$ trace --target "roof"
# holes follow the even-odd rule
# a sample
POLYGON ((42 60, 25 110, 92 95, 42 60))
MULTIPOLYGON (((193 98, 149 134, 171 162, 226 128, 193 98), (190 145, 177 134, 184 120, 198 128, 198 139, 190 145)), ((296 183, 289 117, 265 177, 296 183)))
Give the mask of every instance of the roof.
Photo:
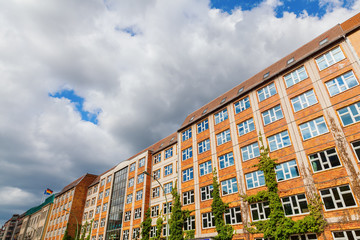
POLYGON ((227 105, 229 102, 242 97, 262 83, 270 81, 279 75, 300 64, 309 57, 317 53, 326 47, 342 38, 345 35, 360 26, 360 12, 358 14, 341 24, 339 24, 322 34, 293 52, 255 75, 247 80, 241 83, 232 89, 210 102, 187 116, 178 131, 181 131, 190 125, 227 105))
POLYGON ((54 202, 55 195, 54 194, 45 199, 45 201, 41 204, 35 207, 31 208, 25 212, 25 216, 31 215, 36 212, 40 210, 45 206, 54 202))
POLYGON ((95 178, 95 179, 89 186, 89 188, 99 183, 101 177, 107 173, 115 168, 117 166, 112 167, 112 168, 97 176, 97 178, 95 178))
POLYGON ((89 174, 88 173, 84 175, 74 181, 68 185, 63 188, 60 192, 56 194, 56 198, 57 197, 60 195, 61 195, 71 189, 78 185, 83 179, 85 176, 90 175, 96 176, 97 175, 89 174))

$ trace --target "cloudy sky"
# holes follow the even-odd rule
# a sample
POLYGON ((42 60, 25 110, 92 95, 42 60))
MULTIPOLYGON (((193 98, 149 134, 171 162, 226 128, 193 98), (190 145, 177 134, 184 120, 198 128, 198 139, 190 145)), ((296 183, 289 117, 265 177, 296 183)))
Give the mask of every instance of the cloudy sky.
POLYGON ((349 1, 335 0, 212 0, 89 0, 85 1, 65 0, 0 0, 0 225, 14 213, 21 213, 40 203, 44 189, 49 188, 57 191, 86 172, 99 174, 155 142, 176 131, 186 115, 283 57, 324 31, 358 13, 360 9, 360 0, 349 1))

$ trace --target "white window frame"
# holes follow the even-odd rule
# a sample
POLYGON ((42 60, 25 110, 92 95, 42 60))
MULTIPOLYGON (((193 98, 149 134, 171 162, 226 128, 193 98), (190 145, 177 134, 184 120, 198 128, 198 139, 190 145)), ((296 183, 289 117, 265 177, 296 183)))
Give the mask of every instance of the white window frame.
POLYGON ((130 211, 126 211, 124 215, 124 222, 130 221, 131 219, 131 209, 130 211))
POLYGON ((150 231, 150 238, 152 238, 156 236, 156 230, 157 232, 156 226, 151 226, 150 231))
POLYGON ((135 171, 136 165, 136 163, 132 163, 130 166, 130 168, 129 172, 135 171))
POLYGON ((170 165, 166 165, 164 168, 164 176, 167 176, 172 174, 173 172, 173 164, 168 164, 170 165))
POLYGON ((238 135, 241 136, 245 135, 246 134, 255 130, 255 127, 254 123, 253 118, 249 118, 251 119, 248 119, 242 122, 237 125, 238 131, 238 135))
POLYGON ((182 152, 182 161, 184 161, 192 157, 192 147, 191 147, 184 149, 182 152))
POLYGON ((349 185, 341 185, 343 186, 338 186, 325 189, 320 189, 320 195, 322 200, 324 204, 325 211, 330 211, 340 209, 356 207, 358 205, 357 204, 351 189, 349 185), (344 199, 343 194, 351 194, 355 204, 350 206, 346 206, 345 203, 344 199), (332 202, 333 202, 334 208, 327 209, 324 199, 325 198, 331 198, 332 202), (336 191, 337 191, 337 195, 341 198, 337 199, 336 198, 333 192, 336 191), (344 191, 339 190, 344 187, 346 187, 349 189, 344 191), (341 204, 343 205, 342 207, 338 207, 337 204, 341 204), (328 193, 325 193, 325 191, 328 191, 328 193))
POLYGON ((190 230, 195 230, 196 226, 195 225, 195 217, 196 216, 193 215, 189 216, 189 217, 185 219, 184 224, 184 229, 185 231, 190 230))
POLYGON ((189 181, 193 179, 193 168, 191 167, 182 171, 182 178, 183 182, 185 182, 189 181))
POLYGON ((308 78, 308 76, 304 66, 301 66, 301 67, 295 70, 284 76, 285 84, 286 82, 286 87, 288 88, 308 78))
POLYGON ((144 165, 145 167, 145 158, 143 158, 139 160, 139 168, 143 167, 144 165))
POLYGON ((208 119, 205 120, 197 124, 197 132, 198 134, 208 129, 209 127, 208 123, 208 119))
POLYGON ((138 219, 141 218, 141 211, 142 213, 141 208, 136 208, 134 211, 134 219, 138 219))
POLYGON ((123 232, 123 238, 121 239, 125 240, 129 240, 129 229, 125 230, 123 232))
POLYGON ((359 162, 360 160, 360 140, 358 140, 353 142, 352 141, 351 145, 355 154, 357 159, 358 159, 359 162))
POLYGON ((165 194, 167 194, 171 193, 173 186, 173 182, 169 182, 169 183, 164 184, 164 190, 165 194))
POLYGON ((292 216, 305 214, 309 213, 308 203, 305 194, 296 194, 298 195, 294 195, 286 197, 281 198, 282 204, 284 211, 285 216, 292 216), (286 206, 291 208, 292 213, 290 214, 286 214, 286 209, 285 211, 286 206), (306 208, 302 209, 301 210, 301 205, 303 204, 306 203, 306 208))
POLYGON ((170 148, 166 150, 165 151, 165 159, 167 159, 173 156, 173 147, 170 148))
POLYGON ((144 182, 144 173, 142 173, 138 175, 137 178, 137 184, 144 182))
POLYGON ((191 128, 190 128, 186 129, 186 130, 182 132, 182 141, 185 141, 191 138, 192 137, 192 133, 191 128))
POLYGON ((221 180, 221 184, 222 196, 233 194, 238 192, 238 187, 236 177, 233 178, 222 181, 221 180))
MULTIPOLYGON (((135 182, 134 178, 130 178, 132 179, 129 179, 128 184, 128 188, 129 188, 133 186, 134 186, 134 182, 135 182)), ((100 195, 99 196, 100 198, 100 195)))
POLYGON ((136 191, 136 201, 141 200, 142 200, 143 196, 143 190, 142 189, 138 191, 136 191))
POLYGON ((160 179, 161 175, 161 173, 160 169, 156 169, 158 170, 154 170, 153 173, 153 178, 156 179, 160 179))
POLYGON ((337 47, 332 49, 324 54, 320 56, 315 59, 317 65, 320 71, 321 71, 327 68, 344 59, 345 59, 345 57, 340 47, 340 46, 337 47), (338 53, 340 57, 338 58, 335 57, 338 53), (322 62, 326 63, 323 65, 321 65, 322 62))
POLYGON ((194 202, 194 190, 189 190, 191 191, 183 192, 182 195, 183 203, 184 207, 186 205, 193 204, 194 202))
POLYGON ((203 176, 208 174, 212 172, 212 163, 210 159, 209 161, 207 161, 203 163, 199 164, 199 170, 200 176, 203 176))
POLYGON ((254 142, 254 143, 248 145, 241 148, 242 159, 243 161, 244 162, 249 160, 260 156, 260 150, 258 144, 258 142, 254 142), (244 157, 247 155, 249 157, 244 157))
POLYGON ((157 154, 154 156, 154 164, 156 164, 160 162, 161 162, 161 153, 157 154))
POLYGON ((325 83, 326 86, 330 96, 332 97, 341 93, 358 85, 359 85, 358 81, 354 74, 352 70, 326 82, 325 83))
POLYGON ((275 170, 276 174, 276 178, 278 182, 287 180, 295 178, 300 177, 300 176, 296 160, 295 159, 293 160, 276 165, 275 170), (279 176, 281 173, 284 178, 279 180, 279 176))
POLYGON ((244 111, 249 108, 251 107, 250 102, 249 97, 246 97, 242 99, 234 104, 235 112, 235 114, 237 114, 244 111))
POLYGON ((256 171, 245 174, 245 178, 247 189, 251 189, 263 186, 265 186, 265 179, 263 171, 259 170, 257 171, 256 171), (253 186, 251 187, 249 183, 251 181, 253 186), (263 181, 260 180, 263 179, 263 181))
POLYGON ((210 150, 210 139, 205 139, 205 140, 198 143, 198 154, 200 154, 209 150, 210 150))
POLYGON ((284 131, 279 133, 271 136, 267 138, 269 144, 270 152, 272 152, 286 147, 291 146, 291 142, 289 134, 287 130, 284 131))
POLYGON ((202 216, 202 227, 203 229, 214 228, 215 226, 215 220, 213 215, 212 212, 206 212, 208 213, 203 213, 202 216), (208 223, 206 224, 205 225, 205 220, 208 223))
POLYGON ((309 107, 318 103, 315 93, 313 89, 310 90, 305 92, 291 99, 292 107, 293 105, 294 112, 297 112, 309 107), (297 107, 298 105, 299 107, 299 108, 297 107))
POLYGON ((360 231, 359 229, 355 229, 353 230, 335 231, 332 232, 333 238, 335 240, 349 240, 351 239, 360 240, 360 231), (351 237, 349 238, 350 233, 352 235, 352 239, 351 237), (343 236, 338 236, 338 235, 342 235, 343 236))
POLYGON ((213 198, 212 195, 213 189, 213 185, 206 185, 208 186, 201 187, 200 190, 200 195, 201 201, 206 201, 213 198), (204 195, 204 199, 203 197, 204 195))
POLYGON ((280 104, 276 106, 263 112, 262 111, 262 116, 264 124, 264 126, 265 126, 281 119, 284 118, 284 117, 280 104))
POLYGON ((155 198, 160 196, 160 187, 159 186, 157 187, 152 188, 152 198, 155 198))
POLYGON ((308 157, 309 157, 310 164, 312 167, 313 172, 315 173, 338 167, 342 166, 341 162, 337 153, 336 148, 330 148, 323 151, 318 152, 310 154, 308 157), (339 163, 339 165, 335 165, 334 167, 330 159, 330 158, 334 156, 336 156, 337 159, 339 163), (316 170, 314 166, 314 164, 315 166, 317 161, 322 169, 320 170, 316 170))
POLYGON ((321 135, 329 132, 325 120, 323 116, 320 117, 299 125, 300 133, 301 131, 302 138, 304 141, 321 135), (320 132, 320 126, 323 125, 326 127, 326 131, 324 132, 320 132), (310 137, 305 138, 304 135, 304 131, 308 131, 310 135, 310 137))
POLYGON ((358 103, 355 103, 346 107, 337 110, 337 112, 341 120, 343 126, 346 126, 351 125, 355 123, 360 122, 360 102, 356 102, 358 103), (345 116, 347 119, 348 117, 351 121, 350 123, 346 123, 346 125, 343 117, 345 116))
POLYGON ((220 169, 224 169, 226 168, 234 165, 234 161, 233 152, 228 152, 230 153, 227 153, 223 155, 218 157, 219 161, 219 167, 220 169), (222 167, 223 166, 225 167, 222 167))
POLYGON ((234 207, 230 208, 227 209, 224 214, 225 222, 227 224, 233 225, 242 223, 241 209, 239 205, 238 207, 234 207), (240 219, 238 218, 240 215, 240 219), (231 221, 228 221, 229 220, 231 221))
POLYGON ((216 135, 217 140, 217 144, 218 146, 230 141, 231 141, 230 129, 228 129, 216 135))
POLYGON ((269 215, 270 213, 270 211, 269 202, 265 202, 267 201, 263 202, 259 202, 251 204, 250 205, 251 218, 253 222, 258 221, 265 220, 269 219, 266 215, 267 210, 269 215), (254 216, 253 212, 255 212, 256 210, 258 217, 259 215, 259 219, 254 220, 254 216))
POLYGON ((292 235, 290 236, 290 240, 317 240, 317 235, 314 233, 309 233, 305 234, 298 234, 292 235))
POLYGON ((126 198, 126 202, 127 204, 132 203, 133 196, 132 192, 131 194, 128 194, 126 198))
POLYGON ((168 202, 168 204, 164 203, 163 206, 163 213, 166 214, 168 213, 167 211, 168 207, 166 206, 169 206, 169 212, 170 214, 172 211, 172 202, 168 202))
POLYGON ((225 109, 215 114, 214 113, 215 125, 216 125, 226 120, 227 118, 228 120, 228 113, 226 107, 225 109))
POLYGON ((274 82, 258 90, 257 93, 259 101, 260 102, 261 102, 267 99, 272 96, 276 95, 277 93, 276 87, 274 82))
POLYGON ((152 206, 151 209, 151 217, 157 217, 159 214, 159 205, 155 205, 157 206, 152 206))

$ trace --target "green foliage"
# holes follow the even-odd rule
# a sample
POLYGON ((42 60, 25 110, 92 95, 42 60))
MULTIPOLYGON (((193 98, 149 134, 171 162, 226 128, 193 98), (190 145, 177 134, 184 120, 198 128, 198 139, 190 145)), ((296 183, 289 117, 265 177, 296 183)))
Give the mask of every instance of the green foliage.
POLYGON ((163 227, 163 219, 160 215, 160 218, 159 216, 156 222, 156 235, 154 239, 159 240, 161 239, 161 235, 163 227))
POLYGON ((95 220, 92 219, 89 224, 90 224, 90 228, 88 236, 87 235, 86 240, 90 240, 91 234, 92 234, 92 230, 93 222, 95 220))
POLYGON ((145 217, 144 220, 141 224, 141 231, 142 239, 145 240, 149 240, 150 238, 151 221, 152 222, 150 215, 150 209, 149 207, 145 213, 145 217))
POLYGON ((72 240, 73 239, 68 233, 68 223, 63 237, 62 240, 72 240))
POLYGON ((224 240, 231 240, 234 234, 234 229, 229 225, 225 224, 224 218, 224 214, 228 207, 228 204, 224 203, 221 198, 220 193, 220 189, 218 181, 217 176, 216 168, 214 168, 213 175, 213 190, 212 194, 213 200, 211 207, 212 207, 212 212, 214 216, 215 222, 216 230, 218 234, 215 238, 215 239, 224 240))
POLYGON ((299 234, 311 232, 318 233, 323 232, 326 225, 326 222, 322 214, 321 202, 319 196, 309 200, 310 204, 308 206, 311 213, 299 221, 295 221, 285 216, 282 206, 281 200, 278 194, 278 185, 276 179, 276 171, 275 173, 276 159, 269 158, 269 149, 262 144, 262 140, 260 137, 259 139, 261 143, 259 162, 257 165, 258 169, 264 172, 265 183, 267 190, 258 192, 257 194, 250 196, 242 196, 245 201, 252 203, 262 201, 269 201, 270 214, 268 220, 250 223, 254 227, 245 227, 251 233, 264 233, 264 238, 271 238, 277 240, 288 240, 291 234, 299 234))
POLYGON ((84 225, 81 227, 81 231, 82 233, 80 239, 80 240, 84 240, 85 239, 86 231, 88 224, 87 220, 84 225))
POLYGON ((185 238, 183 239, 188 240, 196 238, 195 237, 195 230, 189 230, 185 231, 185 238))

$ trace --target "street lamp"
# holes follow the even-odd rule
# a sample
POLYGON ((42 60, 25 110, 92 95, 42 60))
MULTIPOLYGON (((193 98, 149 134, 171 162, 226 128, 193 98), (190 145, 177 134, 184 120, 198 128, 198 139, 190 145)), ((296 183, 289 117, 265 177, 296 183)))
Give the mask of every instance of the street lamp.
MULTIPOLYGON (((78 220, 75 214, 74 216, 77 224, 76 229, 76 231, 75 240, 77 240, 78 236, 78 226, 79 228, 78 220)), ((64 208, 63 210, 69 213, 70 216, 71 212, 68 210, 64 208)))
POLYGON ((170 206, 168 204, 167 198, 165 190, 163 186, 158 180, 159 179, 157 179, 146 171, 143 172, 143 173, 151 177, 158 182, 158 183, 162 189, 164 194, 167 208, 167 212, 165 216, 166 220, 166 240, 168 240, 169 231, 169 227, 168 214, 170 206))

